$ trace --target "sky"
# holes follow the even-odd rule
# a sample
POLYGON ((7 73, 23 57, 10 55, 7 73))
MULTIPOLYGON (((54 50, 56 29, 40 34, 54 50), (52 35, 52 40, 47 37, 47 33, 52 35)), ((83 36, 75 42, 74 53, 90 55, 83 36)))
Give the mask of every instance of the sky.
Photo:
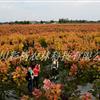
POLYGON ((44 20, 58 20, 60 18, 78 19, 91 20, 100 20, 100 0, 0 0, 0 22, 5 22, 14 21, 19 20, 17 21, 24 20, 34 21, 37 20, 37 21, 44 20))

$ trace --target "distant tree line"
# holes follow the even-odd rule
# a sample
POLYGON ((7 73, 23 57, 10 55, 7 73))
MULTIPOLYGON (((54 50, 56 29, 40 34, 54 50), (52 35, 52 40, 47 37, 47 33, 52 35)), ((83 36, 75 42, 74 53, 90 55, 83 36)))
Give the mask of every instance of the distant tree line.
POLYGON ((15 21, 13 22, 4 22, 0 23, 1 24, 31 24, 33 22, 29 21, 15 21))
POLYGON ((40 20, 42 21, 20 21, 8 22, 4 22, 0 23, 1 24, 60 24, 73 23, 100 23, 100 20, 96 21, 92 21, 84 20, 74 20, 66 18, 67 19, 62 18, 57 21, 53 20, 46 21, 40 20))
POLYGON ((96 23, 100 22, 100 21, 94 21, 82 20, 73 20, 65 19, 61 18, 63 19, 59 19, 58 23, 96 23))

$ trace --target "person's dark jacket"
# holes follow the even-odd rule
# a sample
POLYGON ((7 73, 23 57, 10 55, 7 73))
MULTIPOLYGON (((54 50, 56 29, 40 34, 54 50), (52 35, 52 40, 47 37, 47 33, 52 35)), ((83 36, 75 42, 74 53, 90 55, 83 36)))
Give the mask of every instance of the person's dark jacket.
POLYGON ((26 77, 27 82, 28 81, 32 80, 32 78, 30 72, 28 70, 26 77))

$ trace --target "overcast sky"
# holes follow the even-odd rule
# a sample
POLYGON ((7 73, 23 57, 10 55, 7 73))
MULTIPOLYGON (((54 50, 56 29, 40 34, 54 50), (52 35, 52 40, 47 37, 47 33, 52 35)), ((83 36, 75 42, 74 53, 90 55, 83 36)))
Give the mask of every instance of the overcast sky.
POLYGON ((29 0, 31 1, 25 0, 0 0, 0 22, 8 21, 23 20, 28 20, 32 21, 37 20, 58 20, 60 18, 78 19, 93 20, 100 20, 100 0, 54 0, 29 0))

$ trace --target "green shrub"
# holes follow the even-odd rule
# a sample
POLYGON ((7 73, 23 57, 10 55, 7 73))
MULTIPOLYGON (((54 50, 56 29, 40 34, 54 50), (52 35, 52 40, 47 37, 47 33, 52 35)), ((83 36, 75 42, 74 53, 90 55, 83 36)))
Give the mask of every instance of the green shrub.
POLYGON ((40 38, 39 42, 41 46, 41 47, 46 48, 47 48, 47 44, 44 38, 40 38))

